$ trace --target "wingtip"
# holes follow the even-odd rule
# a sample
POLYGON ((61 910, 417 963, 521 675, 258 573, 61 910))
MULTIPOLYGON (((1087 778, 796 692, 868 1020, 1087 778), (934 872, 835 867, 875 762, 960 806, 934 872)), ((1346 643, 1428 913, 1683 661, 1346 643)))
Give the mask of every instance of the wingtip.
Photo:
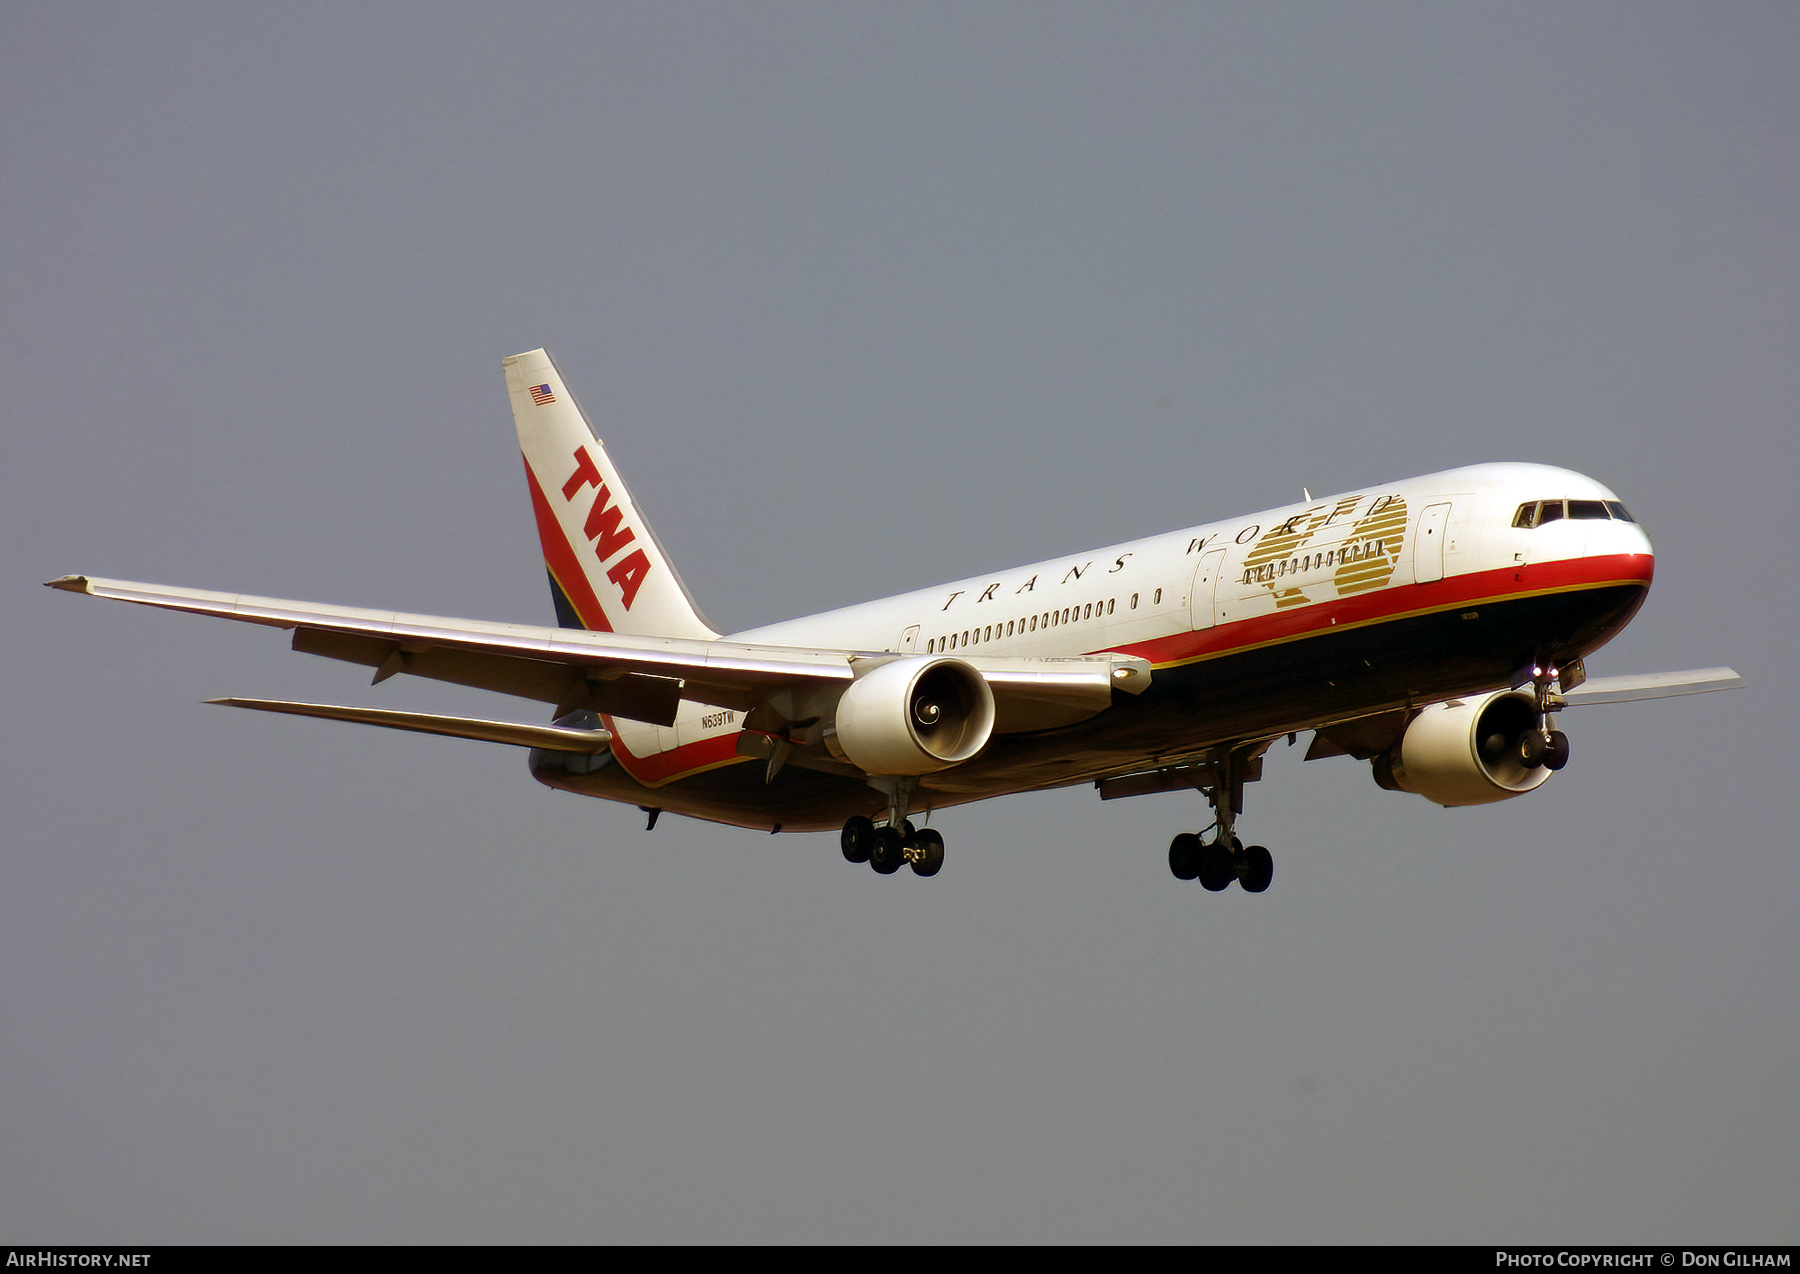
POLYGON ((89 578, 81 575, 68 575, 44 582, 44 586, 65 591, 87 593, 91 591, 89 578))

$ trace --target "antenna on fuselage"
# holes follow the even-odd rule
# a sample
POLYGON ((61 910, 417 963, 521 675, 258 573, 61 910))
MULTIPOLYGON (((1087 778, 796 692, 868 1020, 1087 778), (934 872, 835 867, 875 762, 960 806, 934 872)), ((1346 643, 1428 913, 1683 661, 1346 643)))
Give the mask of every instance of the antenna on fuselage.
POLYGON ((1311 503, 1313 498, 1310 493, 1310 491, 1307 487, 1303 486, 1303 497, 1305 502, 1311 503))

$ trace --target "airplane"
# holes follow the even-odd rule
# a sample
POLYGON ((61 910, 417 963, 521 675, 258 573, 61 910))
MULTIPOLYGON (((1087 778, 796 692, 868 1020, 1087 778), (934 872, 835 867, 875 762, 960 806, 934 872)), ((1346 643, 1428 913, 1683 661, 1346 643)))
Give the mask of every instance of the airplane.
POLYGON ((837 830, 845 860, 934 877, 944 864, 944 836, 927 823, 942 809, 1003 794, 1091 783, 1103 801, 1179 789, 1203 794, 1214 816, 1209 828, 1176 834, 1167 853, 1172 875, 1212 890, 1269 888, 1273 855, 1235 836, 1245 792, 1274 742, 1311 732, 1306 759, 1346 755, 1369 763, 1375 783, 1453 808, 1511 799, 1536 789, 1570 761, 1570 745, 1554 714, 1572 706, 1730 689, 1743 683, 1730 668, 1588 679, 1584 661, 1630 622, 1649 591, 1655 561, 1649 538, 1611 489, 1573 471, 1533 463, 1483 464, 1370 487, 1031 564, 723 636, 704 617, 546 350, 502 359, 558 626, 528 626, 343 607, 71 575, 47 582, 57 589, 291 630, 293 649, 373 668, 373 684, 402 672, 553 704, 549 726, 286 700, 223 698, 209 702, 521 746, 541 784, 640 807, 652 829, 663 811, 769 832, 837 830))

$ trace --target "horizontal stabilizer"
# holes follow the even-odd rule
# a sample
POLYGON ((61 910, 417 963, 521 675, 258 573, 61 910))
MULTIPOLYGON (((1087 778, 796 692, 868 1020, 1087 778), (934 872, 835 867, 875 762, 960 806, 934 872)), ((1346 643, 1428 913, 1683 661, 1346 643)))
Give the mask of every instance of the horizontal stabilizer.
POLYGON ((207 701, 228 706, 362 723, 411 731, 572 753, 595 754, 606 750, 613 736, 604 729, 587 730, 523 724, 372 708, 229 697, 207 701))
POLYGON ((1564 706, 1571 707, 1591 704, 1645 700, 1741 688, 1743 680, 1732 668, 1719 667, 1664 673, 1590 678, 1563 696, 1564 706))

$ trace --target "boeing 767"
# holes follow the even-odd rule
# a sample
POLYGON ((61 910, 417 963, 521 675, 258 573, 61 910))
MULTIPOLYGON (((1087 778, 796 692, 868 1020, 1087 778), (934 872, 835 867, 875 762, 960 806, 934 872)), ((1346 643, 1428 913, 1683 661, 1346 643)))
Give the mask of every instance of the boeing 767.
POLYGON ((549 725, 236 697, 215 702, 529 747, 531 774, 546 785, 641 807, 769 831, 838 830, 845 859, 932 877, 944 863, 944 837, 927 823, 940 809, 1003 794, 1091 782, 1103 800, 1186 788, 1206 795, 1212 825, 1174 836, 1167 859, 1176 878, 1261 892, 1273 878, 1271 853, 1236 837, 1245 792, 1273 741, 1311 731, 1308 759, 1345 754, 1370 763, 1376 784, 1453 807, 1510 799, 1532 791, 1569 762, 1570 743, 1554 715, 1568 706, 1724 689, 1741 683, 1729 668, 1589 680, 1584 661, 1629 623, 1650 589, 1655 561, 1648 537, 1613 491, 1576 472, 1534 464, 1486 464, 1403 480, 1034 563, 730 635, 718 634, 702 615, 546 351, 502 360, 559 627, 500 624, 70 576, 49 582, 54 588, 293 630, 293 649, 374 668, 375 683, 399 672, 492 690, 553 706, 549 725))

